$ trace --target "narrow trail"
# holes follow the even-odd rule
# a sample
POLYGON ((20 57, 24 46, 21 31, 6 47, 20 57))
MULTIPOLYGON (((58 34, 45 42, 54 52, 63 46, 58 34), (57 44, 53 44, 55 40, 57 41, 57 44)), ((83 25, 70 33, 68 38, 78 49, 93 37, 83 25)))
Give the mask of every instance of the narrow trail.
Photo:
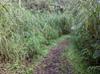
POLYGON ((61 55, 61 54, 65 51, 63 50, 69 46, 69 41, 65 40, 64 40, 60 42, 59 42, 56 47, 52 48, 51 49, 47 56, 42 60, 44 61, 41 61, 41 63, 37 65, 35 69, 35 73, 33 74, 74 74, 73 71, 72 65, 68 62, 68 59, 64 59, 64 57, 62 60, 61 55))

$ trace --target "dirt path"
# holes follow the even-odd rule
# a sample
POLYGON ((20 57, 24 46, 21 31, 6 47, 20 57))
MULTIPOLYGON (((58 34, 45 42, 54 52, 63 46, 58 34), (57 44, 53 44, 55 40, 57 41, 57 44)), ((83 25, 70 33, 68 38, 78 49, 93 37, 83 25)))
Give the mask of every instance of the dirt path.
POLYGON ((68 60, 63 58, 62 60, 61 55, 64 51, 64 49, 68 47, 69 43, 69 41, 65 40, 61 41, 61 42, 57 44, 57 46, 51 49, 47 56, 48 57, 45 57, 41 63, 36 66, 35 73, 33 74, 74 74, 73 71, 72 66, 68 61, 68 60))

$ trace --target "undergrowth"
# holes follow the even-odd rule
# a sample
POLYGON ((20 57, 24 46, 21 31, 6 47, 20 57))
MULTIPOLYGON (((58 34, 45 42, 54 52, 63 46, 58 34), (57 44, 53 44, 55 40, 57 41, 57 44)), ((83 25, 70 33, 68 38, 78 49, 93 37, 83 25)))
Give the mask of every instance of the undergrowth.
POLYGON ((65 33, 69 32, 63 28, 68 26, 65 25, 70 25, 67 23, 67 19, 64 14, 55 14, 57 13, 49 14, 48 12, 42 13, 35 13, 33 14, 29 11, 12 4, 10 5, 4 4, 0 4, 0 53, 2 62, 8 62, 6 61, 13 63, 11 69, 19 70, 21 68, 21 64, 23 60, 26 61, 31 62, 35 61, 34 62, 46 55, 46 54, 48 51, 48 50, 47 46, 51 44, 50 41, 51 40, 55 39, 59 37, 64 33, 65 33), (67 32, 63 32, 64 29, 67 32), (2 58, 3 57, 5 58, 2 58))
MULTIPOLYGON (((54 1, 52 10, 53 9, 55 11, 53 11, 48 7, 50 6, 49 2, 53 3, 53 0, 51 1, 49 0, 48 2, 40 0, 40 2, 39 2, 35 0, 36 5, 33 1, 33 7, 31 7, 31 0, 28 2, 30 3, 25 2, 26 5, 23 5, 24 1, 23 1, 22 5, 18 4, 15 3, 17 2, 7 3, 0 3, 0 61, 1 63, 6 62, 14 63, 11 65, 10 63, 11 69, 17 70, 16 71, 23 68, 24 70, 22 63, 26 61, 31 62, 36 62, 41 61, 39 60, 48 53, 49 46, 58 38, 69 33, 71 33, 71 35, 69 36, 73 37, 72 41, 74 42, 71 47, 68 48, 68 50, 66 50, 63 57, 67 57, 71 60, 70 61, 74 67, 76 74, 89 74, 89 71, 93 73, 94 74, 100 73, 100 24, 100 16, 99 18, 100 12, 100 5, 97 1, 91 0, 84 0, 86 1, 78 0, 68 0, 68 4, 67 2, 64 6, 64 1, 62 0, 62 2, 57 0, 58 1, 54 1), (27 5, 28 4, 29 7, 28 9, 27 5), (32 11, 30 10, 33 9, 32 11)), ((34 64, 31 64, 32 68, 30 68, 26 67, 24 71, 26 70, 26 72, 21 72, 23 73, 30 74, 32 73, 32 69, 34 66, 34 64)))

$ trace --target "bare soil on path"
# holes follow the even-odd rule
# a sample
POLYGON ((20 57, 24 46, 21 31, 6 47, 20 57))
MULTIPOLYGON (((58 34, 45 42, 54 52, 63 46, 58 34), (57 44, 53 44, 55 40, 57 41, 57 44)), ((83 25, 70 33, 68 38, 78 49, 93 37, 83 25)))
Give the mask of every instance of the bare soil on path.
POLYGON ((64 51, 69 45, 69 41, 65 40, 64 40, 60 42, 59 42, 56 47, 50 49, 50 51, 46 57, 42 60, 40 64, 37 65, 35 69, 35 73, 32 74, 74 74, 72 66, 69 62, 68 59, 61 58, 61 55, 64 51))

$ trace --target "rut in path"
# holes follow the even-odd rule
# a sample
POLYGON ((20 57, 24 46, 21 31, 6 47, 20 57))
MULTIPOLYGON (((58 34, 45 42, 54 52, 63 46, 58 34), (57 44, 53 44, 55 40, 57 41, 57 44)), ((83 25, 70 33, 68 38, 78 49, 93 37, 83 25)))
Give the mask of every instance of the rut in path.
POLYGON ((57 46, 51 49, 47 56, 48 57, 45 57, 41 63, 37 65, 35 69, 35 73, 32 74, 74 74, 73 71, 72 65, 68 62, 68 59, 63 59, 62 60, 61 55, 64 51, 64 49, 68 47, 69 43, 69 41, 65 40, 61 41, 60 44, 59 42, 57 46), (62 67, 63 66, 65 67, 62 67))

